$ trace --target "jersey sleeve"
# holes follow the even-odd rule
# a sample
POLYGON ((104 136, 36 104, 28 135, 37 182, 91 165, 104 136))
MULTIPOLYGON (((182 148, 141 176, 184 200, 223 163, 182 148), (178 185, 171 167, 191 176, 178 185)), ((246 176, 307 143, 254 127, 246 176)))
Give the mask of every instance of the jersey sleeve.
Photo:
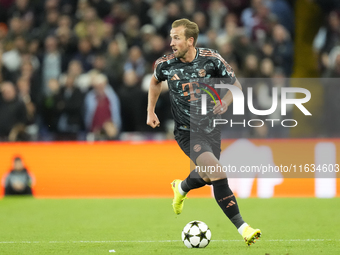
POLYGON ((160 81, 165 81, 166 79, 166 78, 163 73, 162 69, 164 62, 161 61, 161 59, 158 59, 155 63, 154 71, 154 75, 157 80, 160 81))
POLYGON ((234 84, 236 80, 236 77, 234 71, 230 65, 224 60, 220 54, 216 53, 216 57, 215 61, 217 70, 217 74, 219 78, 226 78, 230 79, 229 82, 230 84, 234 84))

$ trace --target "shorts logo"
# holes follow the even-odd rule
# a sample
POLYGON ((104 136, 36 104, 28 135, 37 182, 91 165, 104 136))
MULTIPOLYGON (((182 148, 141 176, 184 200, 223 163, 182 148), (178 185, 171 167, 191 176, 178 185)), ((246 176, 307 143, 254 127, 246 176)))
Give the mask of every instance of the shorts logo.
POLYGON ((193 147, 193 149, 195 152, 199 152, 201 149, 201 145, 197 144, 193 147))
POLYGON ((199 77, 205 77, 206 75, 206 71, 204 69, 200 69, 198 72, 199 77))

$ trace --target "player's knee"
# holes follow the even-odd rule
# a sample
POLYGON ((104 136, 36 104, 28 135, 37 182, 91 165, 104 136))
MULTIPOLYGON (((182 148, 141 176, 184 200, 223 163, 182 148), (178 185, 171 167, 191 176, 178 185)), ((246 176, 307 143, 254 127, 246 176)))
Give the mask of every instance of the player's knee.
POLYGON ((206 183, 207 185, 211 185, 212 180, 208 177, 204 177, 203 179, 206 183))
POLYGON ((223 177, 217 177, 213 178, 215 177, 210 178, 210 181, 213 182, 215 181, 224 180, 224 179, 227 180, 227 177, 225 176, 223 177))

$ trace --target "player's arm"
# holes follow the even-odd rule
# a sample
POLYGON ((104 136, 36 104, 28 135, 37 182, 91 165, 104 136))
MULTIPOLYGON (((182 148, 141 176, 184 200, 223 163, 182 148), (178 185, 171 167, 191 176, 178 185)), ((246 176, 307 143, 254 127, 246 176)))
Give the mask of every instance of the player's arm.
POLYGON ((160 122, 156 114, 155 113, 155 107, 158 100, 159 96, 161 92, 161 81, 159 81, 155 78, 154 74, 151 79, 150 84, 148 95, 148 99, 147 116, 147 125, 151 126, 153 128, 159 127, 160 126, 160 122))
MULTIPOLYGON (((228 108, 228 106, 232 103, 233 99, 232 93, 229 89, 228 91, 222 99, 221 98, 222 106, 218 100, 218 102, 214 107, 213 109, 213 113, 216 114, 222 114, 226 112, 228 108)), ((242 87, 240 83, 237 78, 236 79, 233 85, 237 87, 241 90, 242 90, 242 87)))
MULTIPOLYGON (((230 83, 237 87, 242 91, 242 87, 240 83, 236 77, 234 72, 231 66, 217 53, 215 54, 215 63, 218 71, 217 72, 219 77, 228 79, 230 83)), ((233 97, 231 91, 229 90, 226 94, 221 100, 222 104, 218 101, 214 107, 213 109, 213 113, 216 114, 222 114, 226 112, 228 108, 228 106, 232 103, 233 99, 233 97)))

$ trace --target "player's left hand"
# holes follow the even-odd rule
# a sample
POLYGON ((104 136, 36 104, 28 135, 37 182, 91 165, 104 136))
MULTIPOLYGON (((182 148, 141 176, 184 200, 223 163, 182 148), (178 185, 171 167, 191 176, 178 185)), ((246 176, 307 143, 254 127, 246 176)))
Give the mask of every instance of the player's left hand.
MULTIPOLYGON (((228 106, 225 101, 221 100, 222 104, 222 106, 220 102, 221 101, 217 101, 215 106, 213 108, 213 113, 216 114, 220 114, 220 115, 226 112, 228 108, 228 106)), ((216 103, 213 101, 211 101, 211 103, 216 103)))

